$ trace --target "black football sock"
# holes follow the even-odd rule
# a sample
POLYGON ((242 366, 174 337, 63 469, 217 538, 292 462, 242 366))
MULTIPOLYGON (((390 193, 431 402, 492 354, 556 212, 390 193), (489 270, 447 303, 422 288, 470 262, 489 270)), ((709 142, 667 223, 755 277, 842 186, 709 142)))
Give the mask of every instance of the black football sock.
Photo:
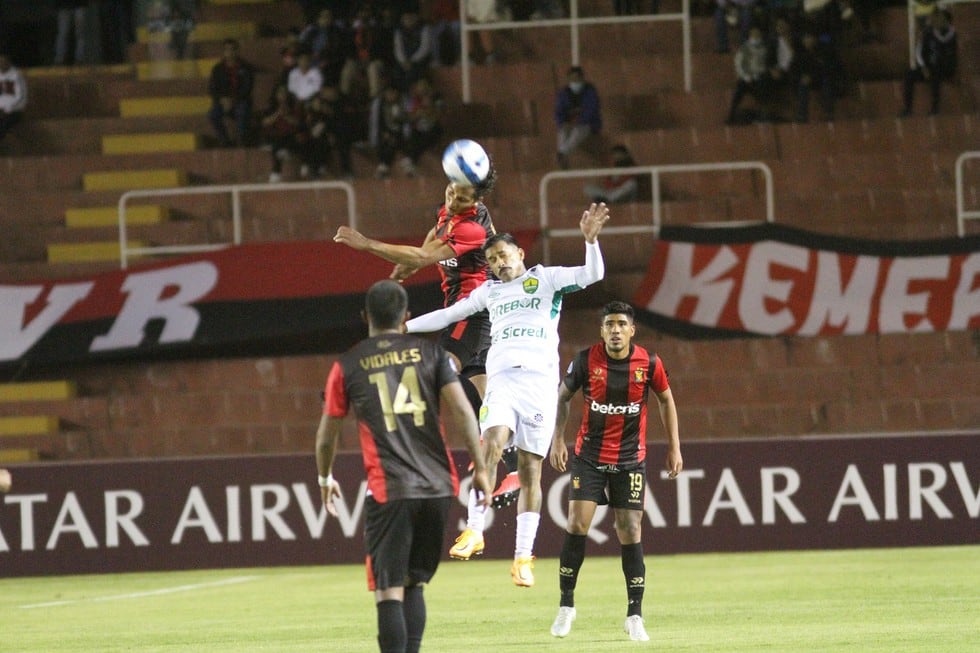
POLYGON ((384 600, 376 603, 378 624, 378 642, 381 653, 404 653, 406 649, 406 623, 402 601, 392 600, 384 600))
POLYGON ((626 582, 628 603, 627 616, 637 615, 642 617, 642 603, 645 587, 645 563, 641 543, 633 544, 621 545, 622 568, 626 582))
POLYGON ((560 606, 567 607, 574 607, 574 593, 577 583, 577 578, 585 556, 586 535, 579 535, 566 533, 560 556, 559 576, 560 594, 560 606))
POLYGON ((419 653, 427 616, 422 586, 405 587, 403 610, 406 626, 407 638, 406 653, 419 653))

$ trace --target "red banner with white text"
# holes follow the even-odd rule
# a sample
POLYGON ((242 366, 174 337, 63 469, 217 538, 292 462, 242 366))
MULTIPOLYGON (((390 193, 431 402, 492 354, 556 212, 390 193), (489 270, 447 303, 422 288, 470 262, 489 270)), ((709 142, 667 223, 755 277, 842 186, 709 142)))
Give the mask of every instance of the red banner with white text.
POLYGON ((633 300, 643 320, 667 331, 711 337, 748 334, 818 336, 849 334, 970 330, 980 328, 980 237, 905 242, 859 240, 825 236, 778 225, 718 228, 664 227, 651 257, 648 271, 633 300))

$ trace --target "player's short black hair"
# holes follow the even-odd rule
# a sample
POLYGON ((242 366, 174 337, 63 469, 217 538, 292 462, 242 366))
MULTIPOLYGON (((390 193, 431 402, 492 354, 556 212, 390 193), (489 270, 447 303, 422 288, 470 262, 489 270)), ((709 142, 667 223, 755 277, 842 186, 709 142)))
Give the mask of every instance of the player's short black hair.
POLYGON ((384 280, 374 283, 366 294, 365 309, 370 322, 376 329, 397 329, 404 320, 408 305, 408 298, 407 293, 400 283, 390 280, 384 280))
POLYGON ((499 242, 504 242, 516 247, 520 247, 515 238, 510 233, 497 233, 487 239, 484 243, 482 249, 485 252, 494 245, 499 242))
POLYGON ((602 313, 603 318, 608 315, 613 314, 622 314, 627 315, 631 323, 634 321, 635 314, 632 306, 626 302, 618 300, 609 301, 603 308, 602 313))

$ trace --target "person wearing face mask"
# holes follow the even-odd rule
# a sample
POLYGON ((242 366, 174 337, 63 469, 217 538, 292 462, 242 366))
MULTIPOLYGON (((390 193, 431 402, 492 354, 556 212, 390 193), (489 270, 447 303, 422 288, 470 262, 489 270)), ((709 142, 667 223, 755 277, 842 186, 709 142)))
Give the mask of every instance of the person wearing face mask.
POLYGON ((567 73, 568 84, 557 93, 554 115, 558 130, 557 141, 557 161, 559 166, 564 169, 568 168, 570 154, 577 149, 592 135, 600 132, 602 125, 599 96, 595 86, 586 81, 581 66, 572 66, 567 73))
POLYGON ((758 26, 752 26, 749 31, 749 37, 739 48, 734 58, 735 70, 738 78, 728 114, 726 124, 733 126, 736 122, 736 112, 742 100, 746 94, 751 95, 762 108, 763 117, 765 117, 771 92, 771 79, 769 75, 769 52, 763 37, 763 30, 758 26))

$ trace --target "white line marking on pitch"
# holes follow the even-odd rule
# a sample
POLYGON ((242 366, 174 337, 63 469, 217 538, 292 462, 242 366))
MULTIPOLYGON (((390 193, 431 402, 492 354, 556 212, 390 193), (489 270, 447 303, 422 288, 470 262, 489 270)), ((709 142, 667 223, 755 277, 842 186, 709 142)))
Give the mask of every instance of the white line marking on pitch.
POLYGON ((259 576, 243 576, 230 578, 212 582, 184 585, 140 592, 83 599, 66 600, 22 605, 18 607, 25 609, 42 608, 67 605, 86 602, 101 602, 132 599, 190 591, 208 588, 242 583, 257 579, 259 576))

